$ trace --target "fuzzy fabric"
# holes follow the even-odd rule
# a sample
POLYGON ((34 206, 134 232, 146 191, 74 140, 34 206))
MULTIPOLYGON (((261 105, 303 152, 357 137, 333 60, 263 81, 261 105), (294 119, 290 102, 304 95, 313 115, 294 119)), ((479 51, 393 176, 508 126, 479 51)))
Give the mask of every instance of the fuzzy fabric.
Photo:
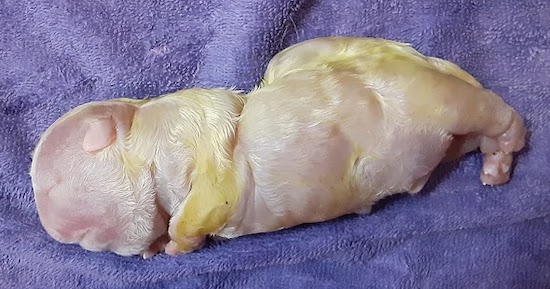
POLYGON ((422 288, 550 288, 550 41, 550 6, 546 0, 469 1, 465 0, 357 0, 343 1, 315 0, 272 0, 130 1, 4 0, 0 4, 0 288, 422 288), (497 187, 483 187, 479 180, 481 157, 475 153, 460 162, 439 167, 426 188, 417 196, 400 196, 383 201, 369 216, 348 216, 326 223, 305 225, 275 233, 249 236, 218 243, 210 242, 206 248, 192 254, 175 257, 160 255, 148 260, 121 257, 107 253, 89 253, 76 246, 58 244, 47 235, 39 223, 28 173, 31 153, 42 132, 66 111, 84 102, 121 97, 151 97, 189 87, 232 87, 249 91, 259 81, 269 59, 278 51, 298 41, 328 35, 373 36, 408 42, 424 54, 445 58, 458 64, 500 95, 524 116, 530 131, 528 145, 519 156, 511 183, 497 187))

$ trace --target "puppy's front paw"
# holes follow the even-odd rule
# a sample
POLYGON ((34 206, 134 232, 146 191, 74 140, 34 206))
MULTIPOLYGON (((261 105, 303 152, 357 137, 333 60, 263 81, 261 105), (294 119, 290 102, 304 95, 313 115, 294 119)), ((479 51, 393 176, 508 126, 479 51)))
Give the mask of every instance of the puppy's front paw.
POLYGON ((142 253, 142 257, 145 259, 151 258, 152 257, 158 253, 162 252, 164 251, 166 246, 170 240, 170 239, 167 233, 157 239, 154 243, 150 245, 150 246, 147 250, 142 253))
POLYGON ((177 240, 172 239, 165 247, 165 252, 170 255, 175 255, 185 253, 189 253, 196 250, 201 248, 205 242, 205 237, 184 237, 180 238, 177 238, 177 240))

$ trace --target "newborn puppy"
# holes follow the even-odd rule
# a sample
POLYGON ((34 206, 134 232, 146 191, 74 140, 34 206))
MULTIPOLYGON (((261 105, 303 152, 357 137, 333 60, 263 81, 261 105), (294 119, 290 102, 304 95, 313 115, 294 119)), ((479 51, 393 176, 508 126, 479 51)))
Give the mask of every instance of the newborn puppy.
POLYGON ((513 154, 524 146, 525 129, 521 117, 497 95, 485 89, 470 75, 449 61, 423 56, 406 44, 381 39, 334 37, 309 40, 283 50, 271 60, 261 85, 247 95, 232 90, 212 89, 189 89, 148 100, 118 99, 84 104, 72 110, 55 122, 43 135, 34 153, 31 173, 36 203, 41 222, 48 233, 59 242, 80 244, 85 250, 110 251, 120 255, 141 255, 148 257, 164 250, 171 255, 199 249, 207 236, 216 235, 228 238, 283 229, 306 223, 326 221, 346 214, 367 213, 375 202, 391 194, 420 191, 437 165, 445 159, 454 159, 479 148, 484 155, 480 177, 483 184, 496 185, 508 182, 513 154))

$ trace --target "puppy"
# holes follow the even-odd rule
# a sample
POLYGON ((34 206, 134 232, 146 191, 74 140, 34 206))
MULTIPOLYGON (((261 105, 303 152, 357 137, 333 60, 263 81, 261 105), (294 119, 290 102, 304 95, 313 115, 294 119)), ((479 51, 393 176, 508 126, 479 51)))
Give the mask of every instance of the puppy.
POLYGON ((162 251, 174 255, 199 249, 208 235, 215 235, 229 238, 284 229, 301 224, 326 221, 343 215, 368 213, 374 203, 389 195, 407 192, 413 194, 421 190, 436 166, 445 159, 454 159, 479 148, 484 155, 480 178, 487 185, 505 184, 509 179, 513 154, 524 147, 525 127, 519 114, 494 93, 484 88, 469 74, 451 62, 422 55, 407 44, 372 38, 329 37, 308 40, 281 51, 270 62, 261 85, 249 93, 220 89, 189 89, 147 100, 118 99, 87 103, 73 109, 50 126, 42 136, 33 154, 31 177, 40 220, 48 234, 61 243, 79 243, 82 248, 93 251, 111 251, 122 256, 139 255, 149 257, 162 251))

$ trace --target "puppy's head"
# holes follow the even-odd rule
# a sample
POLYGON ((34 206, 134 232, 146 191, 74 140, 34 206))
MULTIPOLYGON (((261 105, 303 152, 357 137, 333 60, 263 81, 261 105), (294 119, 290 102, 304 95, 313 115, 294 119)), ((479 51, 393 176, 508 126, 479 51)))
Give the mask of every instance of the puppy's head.
POLYGON ((134 115, 139 108, 141 102, 116 100, 84 104, 72 110, 50 126, 42 136, 34 152, 31 170, 31 175, 37 209, 42 224, 49 235, 59 242, 80 244, 84 249, 92 251, 111 251, 120 255, 134 255, 142 253, 156 239, 166 232, 166 221, 161 216, 155 200, 154 184, 149 163, 144 159, 142 154, 128 149, 127 140, 130 136, 134 115))

